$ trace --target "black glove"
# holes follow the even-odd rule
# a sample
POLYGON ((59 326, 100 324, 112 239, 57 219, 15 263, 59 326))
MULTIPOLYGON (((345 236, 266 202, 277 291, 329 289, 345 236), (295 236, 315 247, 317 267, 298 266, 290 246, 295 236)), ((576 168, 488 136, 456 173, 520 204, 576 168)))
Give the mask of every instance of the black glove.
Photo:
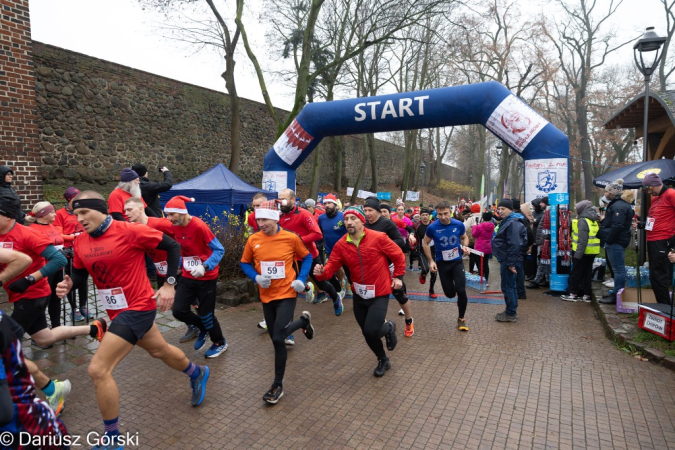
POLYGON ((23 293, 33 284, 28 278, 24 277, 22 277, 9 285, 6 287, 10 290, 19 293, 23 293))
POLYGON ((645 222, 638 221, 637 224, 637 228, 640 229, 644 229, 645 227, 645 222))

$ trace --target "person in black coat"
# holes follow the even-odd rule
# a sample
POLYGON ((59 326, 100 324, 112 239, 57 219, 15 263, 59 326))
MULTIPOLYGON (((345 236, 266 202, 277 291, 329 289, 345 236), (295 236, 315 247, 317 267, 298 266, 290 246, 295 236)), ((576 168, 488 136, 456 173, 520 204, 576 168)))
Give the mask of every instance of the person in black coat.
POLYGON ((519 220, 520 214, 514 212, 513 200, 504 198, 498 203, 498 212, 502 219, 499 229, 492 242, 493 255, 500 264, 501 287, 504 297, 506 306, 505 311, 496 315, 495 319, 500 322, 517 322, 518 295, 517 290, 517 267, 523 263, 523 250, 527 250, 527 232, 524 224, 519 220))
MULTIPOLYGON (((0 197, 8 198, 12 198, 18 201, 20 206, 21 201, 19 196, 11 185, 13 179, 14 173, 10 167, 6 166, 0 166, 0 197)), ((23 209, 19 206, 15 219, 18 223, 23 224, 25 223, 25 213, 23 209)))
POLYGON ((132 169, 140 176, 140 183, 141 195, 147 206, 146 213, 149 217, 163 217, 161 204, 159 198, 159 194, 170 190, 173 185, 173 180, 169 170, 167 167, 162 167, 158 170, 164 175, 164 180, 161 182, 151 182, 147 176, 147 169, 143 164, 137 163, 132 166, 132 169))

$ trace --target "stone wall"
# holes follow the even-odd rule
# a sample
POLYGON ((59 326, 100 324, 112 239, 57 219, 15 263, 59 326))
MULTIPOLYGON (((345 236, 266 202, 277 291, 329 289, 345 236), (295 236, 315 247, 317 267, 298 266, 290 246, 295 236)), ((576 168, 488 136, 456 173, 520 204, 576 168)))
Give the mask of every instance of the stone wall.
POLYGON ((40 161, 40 153, 38 149, 38 129, 36 125, 36 100, 34 88, 35 80, 33 69, 33 58, 31 52, 31 38, 28 0, 0 0, 0 132, 0 164, 7 165, 13 168, 15 176, 13 184, 24 200, 24 206, 31 205, 42 198, 42 185, 39 171, 40 161))
MULTIPOLYGON (((229 161, 229 102, 226 94, 180 82, 71 51, 34 41, 33 46, 36 76, 37 109, 43 180, 52 183, 93 183, 108 184, 117 179, 121 168, 140 162, 147 166, 151 177, 155 177, 155 167, 167 165, 178 181, 191 178, 220 162, 227 165, 229 161)), ((251 184, 261 185, 263 158, 275 140, 275 129, 263 104, 242 98, 242 148, 240 177, 251 184)), ((378 140, 376 145, 380 162, 378 175, 381 184, 401 183, 403 148, 378 140)), ((362 141, 361 136, 346 136, 344 140, 344 185, 351 185, 358 174, 362 141)), ((322 143, 321 172, 322 184, 331 185, 334 179, 336 157, 331 153, 327 141, 322 143)), ((309 184, 312 161, 312 156, 298 170, 298 184, 309 184)), ((369 187, 370 171, 368 166, 361 188, 369 187)))

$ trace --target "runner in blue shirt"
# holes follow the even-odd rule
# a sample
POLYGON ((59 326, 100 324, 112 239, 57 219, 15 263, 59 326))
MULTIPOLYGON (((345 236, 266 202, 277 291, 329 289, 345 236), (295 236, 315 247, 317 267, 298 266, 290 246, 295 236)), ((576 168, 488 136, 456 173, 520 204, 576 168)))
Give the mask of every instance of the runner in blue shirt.
POLYGON ((469 241, 465 231, 465 227, 463 223, 450 217, 452 213, 450 203, 442 200, 436 207, 436 211, 438 219, 430 224, 427 228, 423 244, 424 251, 429 261, 430 272, 438 272, 441 283, 445 296, 449 298, 457 297, 457 302, 459 313, 457 324, 460 331, 468 331, 465 315, 468 302, 466 291, 466 279, 462 257, 469 253, 468 245, 469 241), (432 258, 429 244, 433 239, 435 246, 435 254, 432 258))
MULTIPOLYGON (((325 264, 329 260, 334 244, 347 233, 343 218, 343 214, 338 208, 338 200, 334 194, 329 194, 324 197, 323 202, 325 213, 319 216, 317 221, 320 229, 324 237, 324 244, 326 259, 325 264)), ((335 275, 339 281, 341 289, 339 294, 343 299, 347 293, 347 287, 350 285, 346 279, 344 268, 340 268, 335 275)), ((343 309, 343 305, 341 301, 338 305, 334 304, 335 314, 340 315, 343 309)))

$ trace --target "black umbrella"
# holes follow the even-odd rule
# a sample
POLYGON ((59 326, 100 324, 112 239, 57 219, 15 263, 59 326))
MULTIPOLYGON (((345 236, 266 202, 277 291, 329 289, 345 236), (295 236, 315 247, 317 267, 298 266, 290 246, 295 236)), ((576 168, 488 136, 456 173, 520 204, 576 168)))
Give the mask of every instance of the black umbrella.
POLYGON ((608 172, 594 179, 593 184, 598 187, 603 187, 618 179, 624 179, 623 188, 635 189, 641 187, 642 180, 646 173, 653 172, 659 175, 662 180, 667 184, 671 184, 675 179, 675 160, 669 159, 661 159, 657 160, 636 163, 617 169, 608 172))

